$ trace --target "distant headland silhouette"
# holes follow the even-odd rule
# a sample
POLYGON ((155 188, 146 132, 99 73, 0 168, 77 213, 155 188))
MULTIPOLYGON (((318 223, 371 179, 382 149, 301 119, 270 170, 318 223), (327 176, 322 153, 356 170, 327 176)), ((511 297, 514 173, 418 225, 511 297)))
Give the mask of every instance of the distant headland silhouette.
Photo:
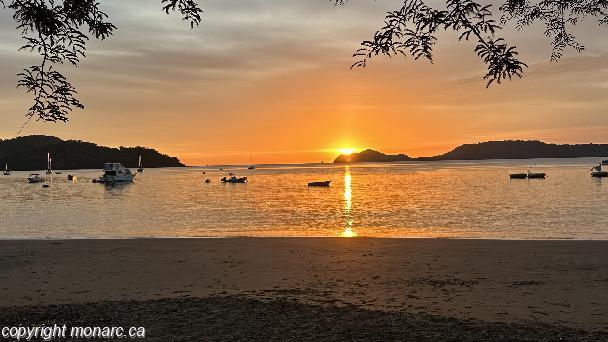
POLYGON ((76 140, 63 140, 53 136, 33 135, 4 140, 0 140, 0 165, 7 163, 10 170, 41 170, 46 168, 47 162, 47 153, 51 153, 54 169, 63 170, 88 169, 102 169, 105 162, 120 162, 129 167, 136 167, 138 163, 138 156, 142 156, 143 164, 146 168, 167 167, 185 167, 177 158, 162 154, 153 149, 144 147, 126 147, 114 148, 99 146, 93 143, 76 140))
POLYGON ((370 149, 348 155, 342 154, 335 159, 333 163, 374 162, 420 161, 449 160, 475 160, 498 159, 522 159, 545 158, 566 158, 589 157, 604 157, 608 156, 608 144, 550 144, 534 140, 530 141, 518 140, 507 140, 505 141, 491 141, 479 143, 462 145, 444 154, 431 157, 421 157, 413 158, 403 154, 389 155, 370 149))

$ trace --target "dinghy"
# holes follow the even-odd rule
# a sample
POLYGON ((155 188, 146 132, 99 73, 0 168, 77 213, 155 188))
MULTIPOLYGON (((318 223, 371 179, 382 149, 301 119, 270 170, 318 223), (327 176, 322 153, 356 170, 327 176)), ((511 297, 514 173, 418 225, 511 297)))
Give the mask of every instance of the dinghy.
POLYGON ((510 173, 509 176, 512 179, 526 179, 528 175, 527 173, 510 173))
POLYGON ((527 179, 542 179, 546 178, 546 173, 538 172, 532 172, 528 171, 527 177, 529 178, 527 179))
POLYGON ((329 187, 331 181, 319 181, 315 182, 309 182, 308 185, 310 187, 329 187))
POLYGON ((546 177, 546 173, 542 172, 534 172, 530 171, 532 168, 536 166, 536 164, 532 165, 531 164, 530 168, 527 173, 527 178, 530 179, 545 179, 546 177))
POLYGON ((543 172, 532 172, 528 171, 528 179, 543 179, 547 177, 547 174, 543 172))

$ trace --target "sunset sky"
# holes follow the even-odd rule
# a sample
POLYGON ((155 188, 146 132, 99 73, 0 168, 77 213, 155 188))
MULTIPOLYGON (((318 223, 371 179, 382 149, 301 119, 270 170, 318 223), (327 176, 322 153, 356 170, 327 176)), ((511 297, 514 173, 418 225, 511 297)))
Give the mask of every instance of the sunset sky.
MULTIPOLYGON (((178 157, 189 165, 229 163, 248 163, 250 155, 255 163, 282 163, 332 161, 340 148, 372 148, 391 153, 400 152, 415 156, 443 153, 462 143, 499 139, 535 139, 564 143, 608 143, 608 29, 590 23, 574 30, 588 50, 580 55, 570 50, 559 63, 549 63, 550 47, 540 28, 522 33, 510 29, 505 35, 517 45, 525 62, 529 65, 524 78, 486 90, 482 77, 486 67, 474 54, 471 43, 459 43, 453 34, 443 34, 436 49, 435 64, 403 58, 375 58, 367 69, 349 70, 353 52, 381 26, 386 11, 398 8, 401 1, 351 1, 346 6, 334 7, 328 1, 206 0, 199 2, 205 11, 203 23, 193 30, 176 15, 168 16, 161 12, 160 1, 103 0, 103 6, 119 30, 106 41, 89 43, 87 57, 77 69, 67 67, 64 72, 80 92, 80 99, 88 108, 73 113, 68 124, 29 123, 23 134, 42 134, 90 141, 109 146, 145 145, 178 157)), ((24 121, 32 97, 15 88, 18 71, 38 61, 35 55, 17 52, 21 40, 7 11, 0 10, 0 138, 13 138, 24 121)))

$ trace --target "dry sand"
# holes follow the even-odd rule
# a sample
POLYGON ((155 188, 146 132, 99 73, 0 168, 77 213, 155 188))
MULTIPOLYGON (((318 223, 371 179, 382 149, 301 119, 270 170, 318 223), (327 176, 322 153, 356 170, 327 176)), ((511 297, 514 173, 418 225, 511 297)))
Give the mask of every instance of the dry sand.
POLYGON ((114 321, 147 323, 157 340, 168 340, 175 334, 183 340, 257 339, 262 340, 300 339, 323 340, 359 339, 434 340, 559 340, 608 340, 608 241, 501 241, 491 240, 287 238, 237 238, 223 239, 70 240, 66 241, 0 241, 0 308, 0 325, 43 322, 84 322, 93 325, 114 321))

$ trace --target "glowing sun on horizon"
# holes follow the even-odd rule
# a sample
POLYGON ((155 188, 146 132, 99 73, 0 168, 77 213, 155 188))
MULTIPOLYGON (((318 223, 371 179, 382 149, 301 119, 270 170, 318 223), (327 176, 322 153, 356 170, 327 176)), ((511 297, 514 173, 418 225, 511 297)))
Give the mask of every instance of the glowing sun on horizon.
POLYGON ((355 149, 353 148, 341 148, 337 151, 344 155, 350 155, 355 152, 355 149))

